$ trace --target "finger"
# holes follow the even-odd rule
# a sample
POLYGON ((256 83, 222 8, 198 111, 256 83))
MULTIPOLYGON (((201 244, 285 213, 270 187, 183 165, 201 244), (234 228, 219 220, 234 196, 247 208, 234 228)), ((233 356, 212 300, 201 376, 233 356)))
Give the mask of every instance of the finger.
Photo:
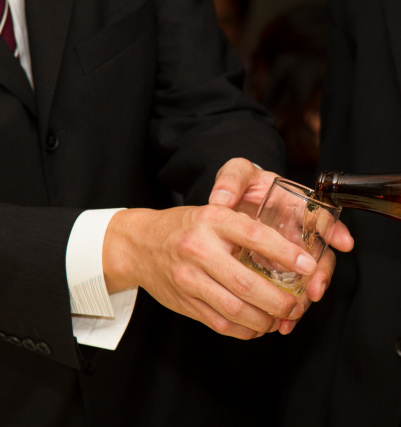
MULTIPOLYGON (((202 301, 226 319, 234 323, 254 331, 254 332, 263 334, 277 328, 275 327, 276 321, 275 317, 257 307, 252 305, 245 301, 240 299, 231 292, 224 286, 217 282, 200 268, 189 268, 181 269, 180 277, 175 276, 175 281, 181 289, 176 295, 177 300, 181 302, 182 310, 186 309, 188 299, 194 299, 202 301), (189 298, 181 297, 188 294, 189 298)), ((225 256, 231 259, 231 256, 225 256)))
MULTIPOLYGON (((285 335, 291 333, 302 318, 303 315, 296 319, 281 319, 281 323, 279 328, 278 330, 280 334, 285 335)), ((304 306, 304 311, 306 312, 309 308, 312 302, 307 293, 308 292, 305 292, 299 297, 302 302, 304 306)))
POLYGON ((304 294, 306 294, 311 301, 316 302, 321 299, 328 288, 330 284, 332 276, 334 272, 336 263, 336 257, 334 253, 331 249, 327 248, 320 261, 319 262, 317 269, 315 273, 312 277, 305 290, 304 294))
POLYGON ((298 320, 294 320, 282 319, 280 326, 278 330, 280 334, 284 335, 288 335, 289 334, 293 331, 295 327, 298 322, 298 320))
MULTIPOLYGON (((336 258, 334 252, 328 248, 318 264, 318 268, 308 284, 305 291, 300 298, 304 305, 306 312, 313 301, 316 302, 321 299, 330 284, 332 276, 334 272, 336 262, 336 258)), ((278 330, 282 335, 286 335, 292 332, 297 324, 301 319, 301 317, 293 320, 287 319, 283 319, 278 330)))
POLYGON ((332 237, 330 243, 331 246, 343 252, 348 252, 352 250, 354 245, 354 240, 345 224, 340 221, 338 221, 335 226, 335 229, 332 237))
MULTIPOLYGON (((292 332, 299 321, 301 320, 304 313, 302 313, 302 315, 296 319, 281 319, 281 323, 278 329, 279 333, 283 335, 286 335, 292 332)), ((304 312, 306 312, 309 308, 312 302, 307 293, 308 292, 304 292, 299 298, 302 302, 304 307, 304 312)))
MULTIPOLYGON (((255 272, 246 267, 232 256, 227 256, 226 252, 216 250, 211 253, 210 262, 201 266, 205 271, 219 283, 220 283, 240 300, 260 309, 264 312, 280 318, 289 318, 294 319, 298 318, 303 314, 304 310, 303 304, 298 298, 293 295, 283 292, 270 282, 255 272)), ((240 306, 239 310, 243 309, 240 306)))
POLYGON ((222 210, 216 211, 215 228, 219 235, 241 247, 250 249, 281 265, 290 271, 294 271, 304 275, 310 275, 316 270, 317 264, 314 258, 306 251, 297 245, 290 242, 273 229, 259 222, 255 221, 231 211, 227 213, 222 210), (218 218, 219 215, 224 215, 224 218, 218 218))
MULTIPOLYGON (((248 340, 262 336, 267 331, 259 332, 243 326, 231 321, 212 308, 207 303, 195 298, 191 300, 192 313, 188 316, 201 322, 216 332, 222 335, 229 336, 239 339, 248 340)), ((271 332, 277 330, 282 321, 278 320, 272 323, 271 332)))
POLYGON ((209 200, 209 204, 221 204, 233 208, 239 201, 245 192, 252 177, 258 169, 249 160, 237 158, 239 159, 232 159, 225 164, 219 171, 216 177, 216 181, 211 193, 209 200))
POLYGON ((274 327, 276 323, 276 318, 270 314, 251 304, 237 297, 225 287, 218 283, 211 277, 206 275, 198 288, 199 294, 199 298, 206 303, 225 318, 232 322, 250 329, 259 333, 264 333, 278 329, 274 327))

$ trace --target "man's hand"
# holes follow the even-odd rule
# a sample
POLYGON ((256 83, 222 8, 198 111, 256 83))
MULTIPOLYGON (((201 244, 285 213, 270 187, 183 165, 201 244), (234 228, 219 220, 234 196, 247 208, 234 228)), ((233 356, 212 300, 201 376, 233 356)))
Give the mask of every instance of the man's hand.
MULTIPOLYGON (((219 333, 243 339, 249 339, 283 328, 283 318, 288 322, 301 318, 309 301, 283 292, 256 273, 241 264, 232 254, 239 247, 244 246, 259 252, 302 274, 312 274, 316 268, 316 262, 309 254, 297 246, 290 243, 274 230, 252 219, 225 206, 219 204, 200 207, 181 207, 158 211, 147 209, 130 209, 117 212, 111 220, 107 229, 103 246, 103 267, 108 291, 112 292, 137 285, 141 286, 158 301, 168 308, 203 323, 219 333)), ((259 184, 261 194, 266 190, 266 184, 259 184)), ((227 188, 235 193, 237 189, 227 188)))
MULTIPOLYGON (((212 204, 220 204, 247 213, 252 217, 256 214, 257 209, 271 185, 276 174, 262 170, 258 168, 250 162, 244 159, 232 159, 223 166, 218 173, 216 178, 216 182, 211 193, 209 201, 212 204)), ((310 280, 304 293, 300 298, 306 310, 312 302, 317 302, 322 298, 330 283, 334 271, 336 259, 332 250, 328 248, 320 261, 316 271, 310 280)), ((331 246, 341 251, 346 252, 352 250, 354 241, 344 223, 338 222, 331 242, 331 246)), ((300 318, 291 320, 283 318, 278 326, 278 330, 283 334, 287 334, 291 332, 300 318)))

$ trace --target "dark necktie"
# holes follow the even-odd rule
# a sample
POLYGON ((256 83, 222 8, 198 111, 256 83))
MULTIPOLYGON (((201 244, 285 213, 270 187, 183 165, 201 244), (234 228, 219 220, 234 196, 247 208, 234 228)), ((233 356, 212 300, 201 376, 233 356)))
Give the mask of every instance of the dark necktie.
POLYGON ((14 34, 12 17, 10 8, 7 0, 0 0, 0 35, 9 47, 16 57, 18 56, 18 51, 14 34))

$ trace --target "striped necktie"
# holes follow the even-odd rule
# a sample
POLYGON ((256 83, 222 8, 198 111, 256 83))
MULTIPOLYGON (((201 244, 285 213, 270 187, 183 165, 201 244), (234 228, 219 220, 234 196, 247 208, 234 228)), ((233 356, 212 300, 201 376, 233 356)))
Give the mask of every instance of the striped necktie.
POLYGON ((14 34, 13 24, 10 7, 7 0, 0 0, 0 35, 9 47, 14 54, 15 57, 18 57, 18 51, 14 34))

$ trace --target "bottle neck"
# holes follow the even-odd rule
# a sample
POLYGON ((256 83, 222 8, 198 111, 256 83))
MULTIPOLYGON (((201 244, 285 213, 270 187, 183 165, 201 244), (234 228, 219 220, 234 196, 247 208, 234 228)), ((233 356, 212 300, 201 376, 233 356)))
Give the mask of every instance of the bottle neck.
POLYGON ((330 172, 324 171, 319 174, 316 182, 315 193, 317 199, 328 204, 336 206, 342 206, 338 198, 338 190, 341 183, 341 179, 344 174, 342 171, 334 171, 330 172))
POLYGON ((401 218, 401 174, 372 174, 368 175, 356 174, 345 174, 339 171, 332 172, 324 172, 319 175, 316 185, 316 198, 332 205, 365 210, 379 213, 388 216, 399 219, 401 218))

